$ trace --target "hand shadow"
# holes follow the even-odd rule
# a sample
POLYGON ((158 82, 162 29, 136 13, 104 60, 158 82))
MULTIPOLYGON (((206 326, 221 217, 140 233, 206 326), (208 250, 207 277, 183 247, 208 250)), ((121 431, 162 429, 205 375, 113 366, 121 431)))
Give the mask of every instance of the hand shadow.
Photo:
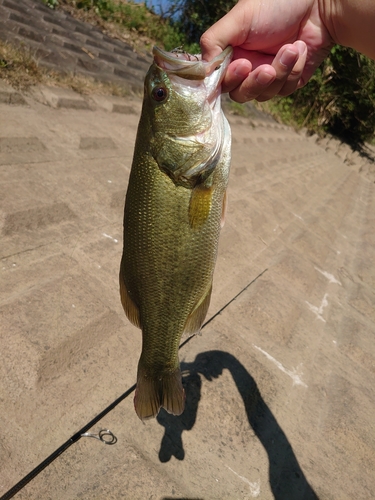
POLYGON ((269 480, 271 489, 276 500, 316 500, 318 497, 306 479, 289 442, 285 434, 263 399, 255 381, 240 362, 232 355, 227 352, 215 350, 198 354, 193 363, 181 363, 181 369, 184 375, 183 380, 186 393, 186 405, 184 413, 178 417, 173 416, 162 410, 156 418, 160 424, 165 427, 165 433, 161 443, 159 458, 161 462, 168 462, 173 455, 179 460, 183 460, 185 455, 182 440, 182 433, 191 429, 195 424, 202 386, 201 375, 207 380, 212 381, 220 376, 224 369, 228 369, 231 374, 245 405, 248 421, 267 453, 269 462, 269 480))

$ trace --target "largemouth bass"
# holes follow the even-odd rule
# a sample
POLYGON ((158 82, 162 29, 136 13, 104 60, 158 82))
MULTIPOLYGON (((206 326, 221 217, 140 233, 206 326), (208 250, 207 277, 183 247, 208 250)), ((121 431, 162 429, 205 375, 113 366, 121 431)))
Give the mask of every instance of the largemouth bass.
POLYGON ((224 216, 227 184, 229 175, 231 135, 229 125, 220 106, 221 81, 232 57, 232 47, 228 48, 209 63, 202 61, 200 56, 191 56, 180 51, 165 52, 155 47, 153 51, 154 60, 145 78, 143 105, 137 135, 133 160, 126 197, 124 215, 124 244, 120 272, 120 288, 121 300, 126 314, 132 323, 142 329, 142 351, 138 365, 137 386, 134 400, 136 413, 142 419, 156 417, 161 407, 177 416, 184 411, 185 398, 178 358, 179 343, 183 333, 195 333, 200 330, 209 306, 220 229, 224 216))

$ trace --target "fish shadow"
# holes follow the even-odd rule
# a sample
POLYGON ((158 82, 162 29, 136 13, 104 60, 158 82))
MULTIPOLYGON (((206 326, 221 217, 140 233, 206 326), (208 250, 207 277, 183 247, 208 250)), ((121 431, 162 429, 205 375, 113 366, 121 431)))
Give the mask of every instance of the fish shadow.
POLYGON ((159 460, 164 463, 169 461, 173 455, 177 460, 184 460, 185 454, 182 439, 182 432, 191 430, 195 424, 201 393, 202 377, 211 382, 220 377, 224 369, 229 370, 243 400, 249 424, 260 441, 268 455, 269 467, 269 481, 272 492, 276 500, 311 500, 319 498, 308 482, 301 468, 290 444, 284 432, 264 400, 254 379, 237 359, 228 352, 213 350, 198 354, 193 363, 181 363, 181 367, 186 395, 186 405, 184 413, 178 417, 173 416, 162 410, 157 417, 158 423, 166 428, 161 443, 159 454, 159 460))

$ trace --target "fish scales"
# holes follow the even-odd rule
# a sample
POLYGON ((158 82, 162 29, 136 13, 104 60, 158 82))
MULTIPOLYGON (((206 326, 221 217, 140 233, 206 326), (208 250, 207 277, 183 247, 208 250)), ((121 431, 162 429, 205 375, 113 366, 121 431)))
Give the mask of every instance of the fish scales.
MULTIPOLYGON (((120 274, 120 286, 122 302, 129 319, 142 329, 142 353, 139 361, 135 405, 138 416, 142 419, 156 416, 161 407, 174 414, 180 414, 184 407, 184 394, 179 366, 178 349, 182 333, 194 333, 200 329, 209 305, 221 223, 223 215, 230 160, 230 128, 217 104, 217 95, 213 107, 207 104, 207 96, 196 103, 191 103, 185 88, 181 93, 181 85, 189 86, 190 73, 180 83, 177 70, 177 86, 167 70, 173 64, 174 55, 166 64, 158 52, 146 78, 144 103, 138 129, 132 166, 126 197, 124 216, 124 243, 120 274), (213 140, 210 130, 215 119, 219 121, 219 139, 213 140), (155 90, 165 89, 167 96, 165 100, 153 102, 155 90)), ((216 71, 201 61, 197 71, 216 71)), ((215 93, 220 83, 220 75, 213 74, 216 80, 215 93)), ((227 53, 222 59, 230 60, 230 50, 227 53)), ((203 84, 207 78, 205 74, 199 78, 203 84)))

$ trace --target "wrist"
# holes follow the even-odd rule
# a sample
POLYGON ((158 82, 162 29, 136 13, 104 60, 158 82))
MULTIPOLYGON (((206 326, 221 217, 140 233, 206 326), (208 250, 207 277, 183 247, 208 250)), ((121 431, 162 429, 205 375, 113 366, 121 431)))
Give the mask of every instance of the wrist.
POLYGON ((334 42, 341 45, 353 48, 372 58, 375 58, 375 41, 373 36, 375 20, 375 2, 372 0, 318 0, 321 18, 334 42))

